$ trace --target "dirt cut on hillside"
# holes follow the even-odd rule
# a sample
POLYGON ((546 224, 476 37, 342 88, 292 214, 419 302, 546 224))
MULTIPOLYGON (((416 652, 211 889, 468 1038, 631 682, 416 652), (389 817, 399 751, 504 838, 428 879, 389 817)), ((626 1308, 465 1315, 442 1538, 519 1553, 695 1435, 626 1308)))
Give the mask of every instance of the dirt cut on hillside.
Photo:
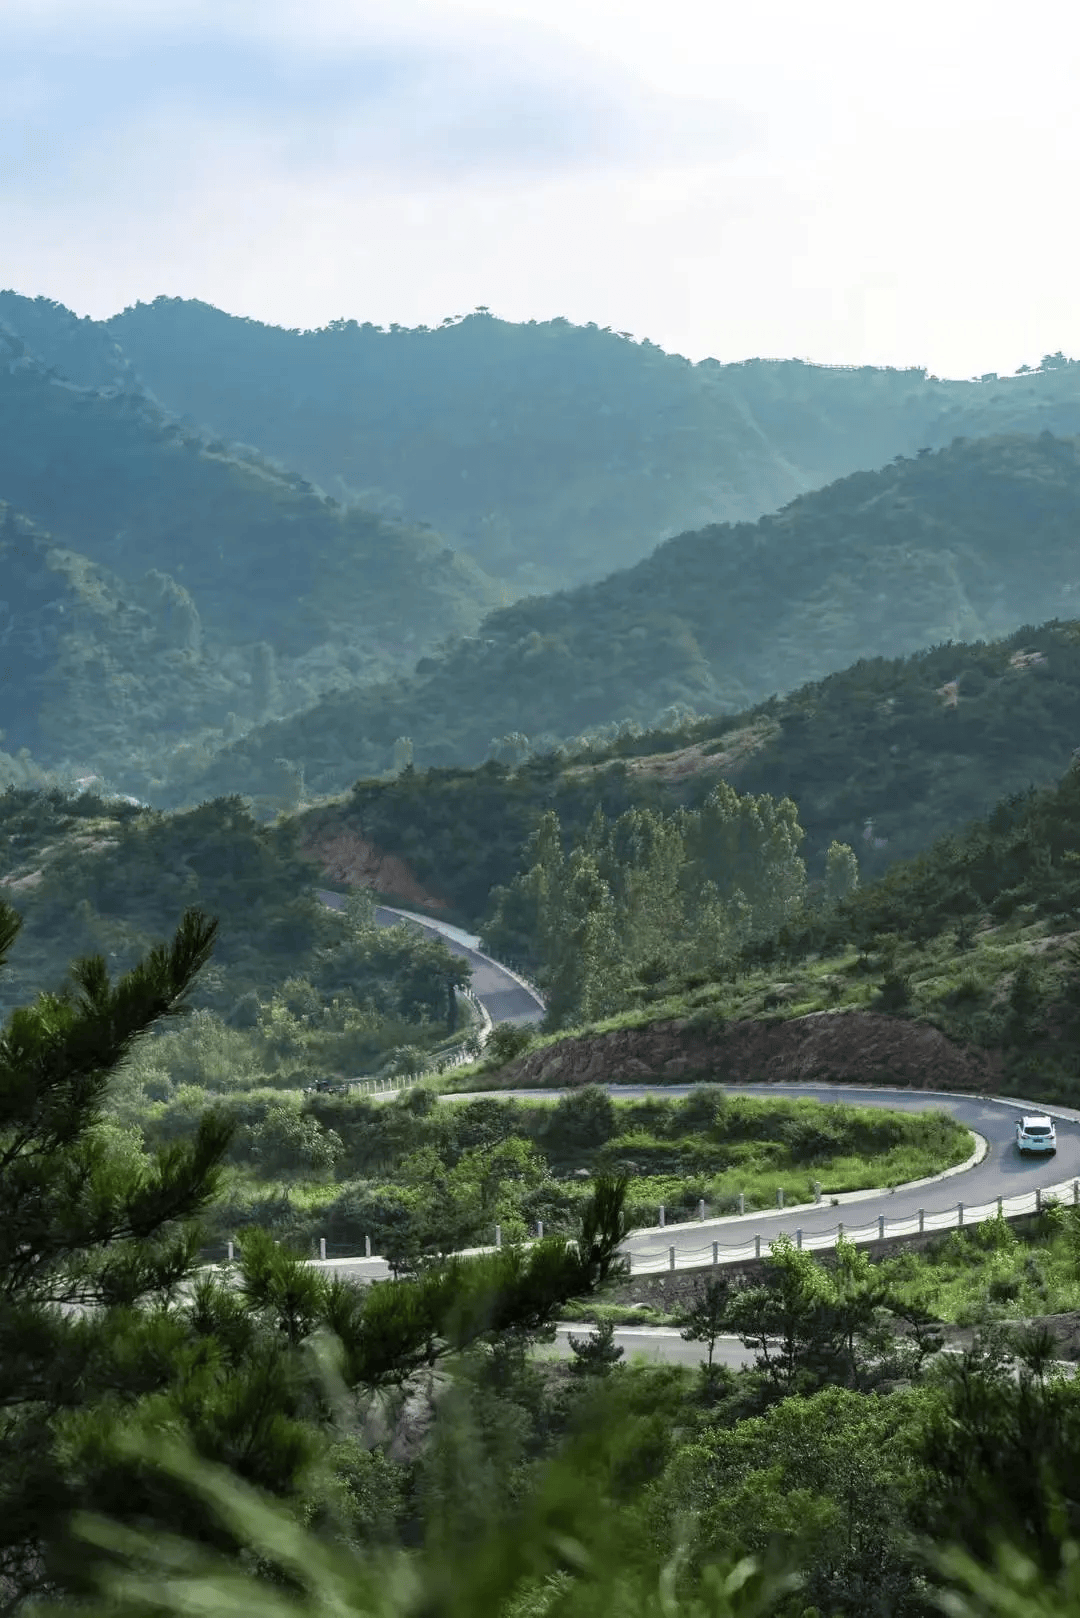
POLYGON ((1000 1052, 959 1045, 933 1026, 888 1015, 841 1009, 784 1020, 746 1020, 700 1027, 686 1019, 571 1038, 526 1053, 502 1072, 501 1080, 511 1087, 579 1086, 593 1083, 707 1081, 733 1083, 843 1082, 949 1091, 992 1092, 1001 1086, 1005 1063, 1000 1052))
POLYGON ((319 808, 299 818, 300 841, 303 851, 320 862, 325 880, 369 888, 405 904, 436 911, 448 909, 446 900, 423 886, 402 858, 379 849, 363 835, 362 827, 351 825, 339 808, 319 808))

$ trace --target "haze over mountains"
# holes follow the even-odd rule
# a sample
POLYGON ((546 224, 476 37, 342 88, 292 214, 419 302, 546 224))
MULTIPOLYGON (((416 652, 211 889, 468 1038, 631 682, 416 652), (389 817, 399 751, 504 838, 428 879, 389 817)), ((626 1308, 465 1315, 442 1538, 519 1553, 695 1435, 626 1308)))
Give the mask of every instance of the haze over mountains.
POLYGON ((0 707, 5 774, 31 785, 80 768, 166 808, 235 790, 272 804, 347 786, 411 756, 417 765, 478 762, 507 735, 512 755, 626 719, 649 727, 680 712, 735 713, 871 656, 900 657, 941 642, 990 640, 1078 609, 1080 365, 1050 356, 1037 374, 943 383, 920 371, 827 368, 797 361, 689 362, 612 332, 555 322, 512 325, 480 312, 429 331, 335 323, 321 332, 285 332, 180 299, 156 299, 101 323, 11 292, 0 294, 0 472, 6 651, 0 707))
POLYGON ((385 768, 396 737, 410 737, 416 766, 481 763, 495 739, 517 736, 539 750, 615 719, 656 727, 683 711, 736 713, 866 658, 904 656, 943 642, 993 640, 1021 626, 1076 612, 1080 594, 1076 517, 1080 504, 1080 441, 1047 436, 982 439, 840 481, 753 525, 715 526, 668 541, 648 559, 601 582, 500 610, 441 657, 421 659, 415 673, 354 693, 328 695, 301 715, 256 729, 219 753, 205 773, 174 781, 179 801, 230 791, 269 793, 283 756, 305 766, 309 792, 332 793, 385 768))
POLYGON ((1027 431, 1080 432, 1080 370, 1055 369, 1028 380, 941 383, 922 370, 845 369, 788 360, 696 364, 607 330, 555 321, 512 324, 480 311, 432 329, 379 328, 342 321, 315 332, 286 331, 230 316, 197 301, 162 298, 127 310, 103 324, 128 362, 167 405, 229 437, 252 443, 337 497, 431 523, 517 594, 593 581, 648 554, 660 540, 712 522, 751 520, 856 469, 881 466, 894 456, 947 445, 957 434, 1027 431))

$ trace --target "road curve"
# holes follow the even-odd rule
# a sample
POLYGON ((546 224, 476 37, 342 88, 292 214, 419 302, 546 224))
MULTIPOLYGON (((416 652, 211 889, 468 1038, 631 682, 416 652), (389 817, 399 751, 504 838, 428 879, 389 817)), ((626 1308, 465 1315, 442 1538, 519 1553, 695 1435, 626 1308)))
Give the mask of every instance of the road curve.
MULTIPOLYGON (((846 1193, 836 1207, 828 1196, 820 1204, 700 1221, 695 1220, 631 1232, 623 1246, 636 1272, 664 1268, 674 1247, 676 1268, 688 1267, 697 1253, 699 1263, 709 1263, 713 1241, 723 1248, 742 1249, 760 1237, 763 1252, 781 1231, 794 1237, 800 1229, 808 1246, 844 1222, 846 1226, 873 1226, 882 1216, 889 1224, 917 1217, 919 1210, 956 1210, 958 1201, 970 1208, 1080 1179, 1080 1110, 1059 1107, 1041 1108, 1057 1120, 1058 1153, 1046 1159, 1021 1159, 1015 1151, 1015 1124, 1021 1113, 1033 1111, 1033 1102, 947 1093, 839 1085, 770 1084, 719 1086, 728 1094, 791 1099, 800 1098, 909 1111, 945 1110, 988 1143, 981 1161, 965 1169, 893 1189, 846 1193)), ((569 1091, 522 1089, 440 1094, 443 1103, 492 1098, 526 1101, 555 1100, 569 1091)), ((374 1258, 324 1260, 333 1272, 365 1281, 389 1274, 384 1259, 374 1258)), ((686 1097, 699 1086, 603 1086, 614 1099, 638 1099, 647 1096, 686 1097)))
MULTIPOLYGON (((467 960, 472 970, 471 989, 494 1023, 505 1022, 518 1025, 531 1024, 541 1020, 545 1010, 542 1000, 519 976, 481 952, 478 938, 448 924, 429 917, 387 906, 377 906, 375 913, 376 924, 383 926, 397 925, 406 922, 442 939, 452 953, 467 960)), ((316 890, 316 896, 331 909, 344 909, 346 896, 326 890, 316 890)))
MULTIPOLYGON (((920 1208, 955 1207, 960 1200, 972 1207, 1080 1178, 1080 1111, 1056 1107, 1047 1109, 1057 1122, 1058 1151, 1048 1158, 1021 1159, 1015 1149, 1015 1123, 1022 1113, 1034 1110, 1030 1101, 871 1087, 800 1084, 721 1086, 727 1094, 799 1098, 916 1112, 942 1109, 988 1142, 981 1161, 960 1173, 891 1190, 847 1194, 836 1208, 828 1198, 819 1206, 775 1210, 633 1232, 626 1248, 642 1257, 676 1250, 676 1265, 682 1252, 701 1248, 705 1242, 747 1243, 760 1234, 764 1245, 782 1231, 792 1235, 800 1228, 806 1238, 836 1228, 839 1220, 866 1226, 882 1216, 890 1222, 917 1216, 920 1208)), ((650 1095, 689 1095, 694 1087, 607 1086, 610 1095, 630 1099, 650 1095)), ((520 1097, 541 1092, 508 1091, 482 1093, 520 1097)))
MULTIPOLYGON (((632 1232, 623 1248, 642 1269, 657 1269, 673 1254, 676 1269, 696 1261, 709 1263, 712 1242, 729 1249, 729 1258, 759 1239, 763 1251, 778 1234, 801 1235, 807 1246, 821 1246, 840 1223, 870 1227, 884 1217, 888 1226, 918 1219, 920 1211, 955 1210, 960 1202, 971 1208, 1080 1180, 1080 1110, 1056 1106, 1038 1108, 1056 1119, 1058 1151, 1048 1158, 1021 1159, 1014 1148, 1017 1117, 1037 1107, 1032 1100, 849 1085, 722 1085, 731 1094, 802 1098, 911 1111, 945 1110, 987 1143, 984 1155, 961 1172, 887 1190, 852 1193, 814 1205, 765 1211, 720 1219, 688 1222, 632 1232)), ((407 921, 443 938, 452 952, 470 961, 473 990, 494 1022, 536 1023, 545 1012, 539 996, 515 974, 478 950, 479 939, 438 920, 382 905, 375 912, 380 926, 407 921)), ((603 1086, 615 1098, 633 1099, 653 1095, 671 1098, 691 1094, 696 1086, 603 1086)), ((368 1280, 389 1273, 383 1259, 325 1260, 336 1272, 368 1280)), ((497 1097, 507 1099, 556 1099, 567 1091, 529 1089, 440 1096, 441 1101, 497 1097)), ((333 908, 344 908, 345 896, 319 889, 316 896, 333 908)))

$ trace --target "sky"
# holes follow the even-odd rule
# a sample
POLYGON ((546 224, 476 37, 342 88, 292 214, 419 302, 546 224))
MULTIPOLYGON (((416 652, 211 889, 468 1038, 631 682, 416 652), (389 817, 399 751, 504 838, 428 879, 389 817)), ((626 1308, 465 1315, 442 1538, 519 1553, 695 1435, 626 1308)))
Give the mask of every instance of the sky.
POLYGON ((1080 359, 1080 96, 1080 9, 1055 0, 816 0, 379 0, 0 0, 0 285, 100 319, 158 295, 198 298, 233 313, 304 330, 338 318, 427 326, 482 305, 509 321, 561 317, 630 333, 690 358, 796 357, 833 364, 920 365, 943 377, 1006 373, 1058 350, 1080 359))

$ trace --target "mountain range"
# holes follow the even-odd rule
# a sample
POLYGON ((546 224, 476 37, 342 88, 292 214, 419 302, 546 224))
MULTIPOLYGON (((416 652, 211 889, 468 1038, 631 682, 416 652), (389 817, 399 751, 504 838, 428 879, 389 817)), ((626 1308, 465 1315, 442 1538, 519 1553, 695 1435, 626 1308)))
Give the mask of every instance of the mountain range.
POLYGON ((489 754, 541 752, 616 720, 656 728, 688 712, 736 715, 864 659, 905 657, 935 645, 997 640, 1021 627, 1076 612, 1080 597, 1080 441, 1046 435, 977 439, 839 481, 754 524, 717 525, 667 541, 645 560, 596 584, 502 608, 441 655, 422 658, 412 673, 354 692, 327 694, 303 714, 253 729, 185 779, 175 770, 164 801, 177 805, 228 791, 270 795, 283 756, 303 767, 309 794, 340 792, 358 778, 383 772, 396 737, 410 738, 414 767, 478 764, 489 754))
POLYGON ((784 360, 694 364, 622 334, 558 321, 512 325, 481 310, 428 331, 334 322, 318 332, 283 331, 182 299, 158 299, 96 322, 45 299, 0 292, 1 771, 23 785, 50 785, 91 776, 166 808, 242 791, 266 814, 413 763, 419 769, 524 757, 621 726, 666 727, 692 714, 735 716, 870 657, 903 658, 933 646, 990 641, 1075 611, 1080 367, 1057 354, 1024 376, 943 382, 919 370, 845 369, 784 360))

